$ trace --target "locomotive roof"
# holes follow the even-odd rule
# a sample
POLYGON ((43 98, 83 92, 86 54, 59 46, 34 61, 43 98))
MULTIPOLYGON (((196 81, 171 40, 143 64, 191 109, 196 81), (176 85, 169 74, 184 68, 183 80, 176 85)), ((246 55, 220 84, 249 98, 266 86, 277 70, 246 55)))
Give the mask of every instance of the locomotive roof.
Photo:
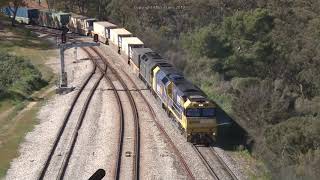
POLYGON ((144 44, 139 38, 135 37, 124 37, 123 40, 123 42, 125 42, 129 45, 143 45, 144 44))
POLYGON ((185 96, 189 98, 189 99, 196 100, 203 100, 206 96, 204 92, 199 88, 187 80, 185 79, 183 79, 183 80, 175 82, 176 87, 182 94, 182 96, 185 96))
POLYGON ((160 70, 166 74, 166 78, 167 78, 172 82, 173 82, 180 93, 181 96, 184 96, 194 100, 203 100, 206 96, 202 90, 196 86, 186 79, 184 77, 182 73, 174 67, 172 66, 170 67, 160 67, 160 70))
POLYGON ((111 23, 106 21, 97 21, 99 22, 94 22, 105 27, 117 27, 117 25, 111 23))
POLYGON ((150 59, 164 59, 160 56, 161 55, 157 53, 153 51, 152 52, 148 52, 144 54, 150 59))
POLYGON ((169 78, 172 82, 182 80, 180 79, 184 79, 183 75, 174 67, 172 66, 166 66, 164 67, 160 67, 160 70, 165 73, 167 78, 169 78))

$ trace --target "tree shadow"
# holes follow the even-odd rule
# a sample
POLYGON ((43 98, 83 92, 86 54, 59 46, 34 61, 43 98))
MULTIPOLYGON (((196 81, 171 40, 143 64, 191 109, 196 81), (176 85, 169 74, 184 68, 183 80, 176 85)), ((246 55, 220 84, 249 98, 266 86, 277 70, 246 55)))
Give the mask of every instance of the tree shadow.
POLYGON ((48 50, 53 48, 54 46, 53 44, 49 42, 39 38, 37 34, 28 29, 25 29, 23 25, 18 25, 15 27, 4 27, 4 30, 1 30, 2 34, 6 34, 7 32, 5 31, 9 31, 13 33, 9 35, 3 35, 0 39, 5 49, 6 48, 17 47, 33 49, 42 50, 48 50))

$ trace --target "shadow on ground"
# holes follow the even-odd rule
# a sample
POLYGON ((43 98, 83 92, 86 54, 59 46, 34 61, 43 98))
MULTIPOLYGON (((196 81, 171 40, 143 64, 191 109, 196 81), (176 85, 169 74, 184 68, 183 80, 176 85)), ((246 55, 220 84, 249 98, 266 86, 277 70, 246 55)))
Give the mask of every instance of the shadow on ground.
POLYGON ((12 27, 6 23, 5 24, 1 22, 0 23, 0 39, 1 43, 0 44, 0 48, 8 48, 17 47, 34 49, 41 50, 47 50, 51 48, 53 46, 46 42, 37 39, 37 35, 32 32, 24 27, 23 25, 19 25, 19 23, 16 27, 12 27))
POLYGON ((253 142, 246 131, 235 121, 222 110, 222 109, 218 109, 220 110, 217 110, 217 120, 218 122, 217 137, 216 141, 215 146, 221 147, 222 149, 232 151, 236 151, 241 150, 245 148, 249 150, 250 151, 253 142))

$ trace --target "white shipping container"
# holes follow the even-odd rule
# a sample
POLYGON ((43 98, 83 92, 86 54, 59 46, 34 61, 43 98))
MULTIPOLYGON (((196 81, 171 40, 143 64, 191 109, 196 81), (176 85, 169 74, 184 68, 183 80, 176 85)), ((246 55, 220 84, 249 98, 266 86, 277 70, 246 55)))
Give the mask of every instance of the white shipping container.
POLYGON ((121 47, 122 47, 122 38, 124 37, 128 37, 132 36, 132 33, 131 33, 125 29, 123 28, 118 28, 114 29, 111 29, 110 32, 111 42, 113 42, 116 46, 121 47))
POLYGON ((94 22, 93 25, 93 30, 95 34, 97 34, 102 37, 106 39, 109 38, 110 38, 110 29, 114 28, 118 27, 117 26, 113 24, 106 21, 102 21, 98 22, 94 22))
POLYGON ((90 18, 83 16, 75 14, 72 14, 72 15, 69 22, 68 27, 70 30, 70 31, 84 35, 90 35, 93 29, 93 22, 97 20, 93 18, 90 18))
POLYGON ((141 40, 136 37, 125 37, 123 38, 122 39, 122 50, 125 54, 126 55, 130 58, 132 58, 132 48, 141 48, 145 45, 144 44, 141 40))

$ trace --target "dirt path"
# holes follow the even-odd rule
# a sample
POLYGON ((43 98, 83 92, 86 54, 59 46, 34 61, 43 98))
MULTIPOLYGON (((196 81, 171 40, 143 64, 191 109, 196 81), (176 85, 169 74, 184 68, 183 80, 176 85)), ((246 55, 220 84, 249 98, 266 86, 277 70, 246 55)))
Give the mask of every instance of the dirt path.
POLYGON ((12 107, 10 108, 5 111, 0 113, 0 123, 1 121, 1 120, 6 118, 11 114, 15 107, 12 107))

